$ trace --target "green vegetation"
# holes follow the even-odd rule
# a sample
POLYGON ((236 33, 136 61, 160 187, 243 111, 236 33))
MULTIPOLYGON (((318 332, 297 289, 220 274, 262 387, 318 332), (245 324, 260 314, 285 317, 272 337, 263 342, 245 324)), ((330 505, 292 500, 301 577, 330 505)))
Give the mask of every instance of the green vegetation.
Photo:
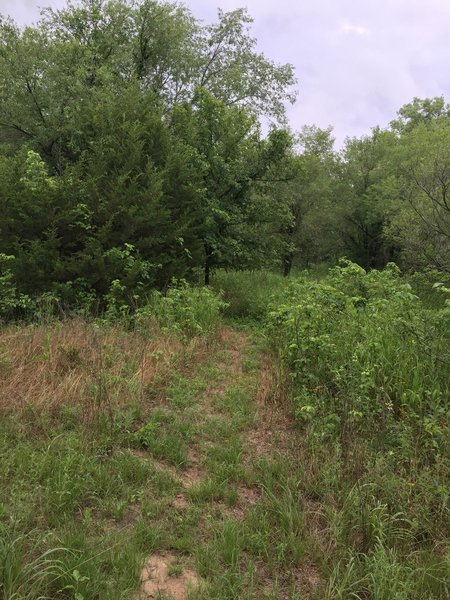
MULTIPOLYGON (((304 492, 320 504, 333 541, 333 551, 329 558, 331 573, 328 591, 329 597, 414 598, 446 597, 447 587, 448 552, 444 550, 449 535, 448 516, 450 457, 448 450, 448 400, 450 392, 450 298, 438 310, 425 307, 402 279, 396 265, 388 265, 384 271, 365 272, 361 267, 350 263, 331 270, 328 278, 319 283, 298 278, 286 292, 284 303, 277 303, 269 318, 270 337, 275 352, 289 379, 289 393, 295 415, 304 432, 311 477, 304 492)), ((438 285, 434 292, 449 295, 450 289, 438 285)))
POLYGON ((230 306, 203 288, 176 287, 156 319, 122 316, 122 325, 74 320, 5 328, 0 337, 2 352, 0 525, 0 588, 4 598, 126 599, 145 587, 141 568, 149 561, 167 561, 167 576, 157 584, 168 593, 176 583, 187 591, 186 573, 194 573, 196 583, 188 597, 200 600, 236 598, 383 598, 440 599, 448 595, 448 410, 449 318, 448 288, 438 284, 432 292, 445 298, 441 303, 424 304, 394 265, 368 272, 349 262, 324 273, 300 272, 289 284, 277 275, 231 272, 220 275, 230 306), (222 326, 219 311, 234 307, 233 318, 245 319, 244 331, 222 326), (254 291, 260 279, 273 282, 273 295, 264 302, 254 291))
POLYGON ((203 25, 183 5, 157 0, 80 0, 59 11, 45 10, 38 25, 21 30, 9 18, 0 18, 0 600, 145 600, 158 597, 192 600, 348 600, 440 600, 450 595, 449 505, 450 289, 450 108, 443 98, 415 100, 400 109, 396 121, 335 151, 332 130, 309 126, 294 135, 285 122, 285 102, 295 100, 293 67, 275 64, 257 51, 246 10, 219 12, 217 24, 203 25), (259 118, 269 117, 273 124, 265 136, 259 118))
POLYGON ((59 11, 45 10, 38 25, 20 30, 8 17, 0 21, 0 204, 2 216, 0 243, 0 319, 34 319, 43 308, 97 315, 107 310, 132 310, 145 304, 154 290, 165 292, 174 279, 210 283, 218 269, 227 270, 276 270, 287 276, 293 270, 324 262, 335 263, 343 255, 366 268, 382 268, 392 260, 408 271, 427 269, 450 272, 448 184, 450 110, 443 98, 415 100, 401 108, 388 129, 375 128, 369 136, 347 140, 343 149, 335 152, 332 130, 308 126, 296 135, 286 128, 284 103, 295 99, 293 71, 291 65, 277 65, 259 53, 249 30, 251 19, 244 9, 219 14, 217 23, 205 27, 184 6, 156 0, 80 0, 59 11), (275 123, 264 137, 258 120, 263 115, 275 123))
POLYGON ((260 321, 267 314, 270 302, 275 294, 280 295, 287 282, 280 274, 262 270, 247 271, 243 270, 238 272, 234 271, 216 271, 211 283, 213 289, 222 294, 226 305, 224 313, 231 318, 246 319, 260 321))

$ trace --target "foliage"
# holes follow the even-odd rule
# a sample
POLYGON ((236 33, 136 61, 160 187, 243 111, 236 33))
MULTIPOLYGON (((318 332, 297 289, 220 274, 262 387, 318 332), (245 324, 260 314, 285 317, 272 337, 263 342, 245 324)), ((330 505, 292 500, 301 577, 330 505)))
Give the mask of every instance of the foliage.
POLYGON ((9 325, 1 332, 0 381, 0 595, 8 600, 42 598, 128 598, 134 596, 144 555, 177 551, 180 555, 167 571, 180 575, 191 553, 208 585, 197 594, 203 598, 310 597, 298 573, 320 565, 316 597, 435 600, 448 596, 448 443, 450 339, 450 108, 443 98, 415 99, 401 108, 389 128, 347 141, 336 153, 331 130, 308 125, 297 135, 286 128, 285 104, 295 100, 293 67, 274 63, 258 51, 247 10, 219 11, 217 22, 205 26, 182 4, 161 0, 80 0, 59 10, 45 9, 38 25, 21 29, 8 18, 0 20, 0 321, 40 321, 26 326, 9 325), (222 314, 243 319, 261 343, 263 326, 273 354, 258 357, 257 349, 243 361, 240 352, 255 341, 222 325, 222 314), (356 262, 343 261, 325 276, 322 269, 344 255, 356 262), (289 398, 296 421, 291 424, 281 403, 289 398), (69 313, 78 319, 57 321, 55 316, 69 313), (273 121, 265 134, 260 117, 273 121), (312 267, 297 275, 295 265, 312 267), (253 432, 261 412, 264 424, 253 432))
POLYGON ((13 274, 10 268, 8 268, 14 259, 14 257, 0 253, 0 319, 7 320, 15 316, 19 313, 25 311, 31 307, 32 303, 31 299, 25 294, 18 293, 16 286, 15 286, 13 274))
MULTIPOLYGON (((344 553, 340 555, 351 571, 339 570, 331 584, 329 598, 341 588, 340 598, 349 593, 378 595, 377 585, 385 586, 391 569, 397 569, 400 577, 399 598, 405 589, 416 598, 440 597, 442 583, 423 582, 419 589, 417 581, 409 578, 410 569, 425 568, 425 557, 416 556, 416 545, 421 539, 428 549, 446 536, 448 521, 448 431, 450 299, 433 309, 423 306, 395 265, 389 264, 384 271, 365 271, 355 264, 347 262, 330 270, 329 276, 319 283, 301 277, 286 289, 283 301, 274 306, 269 318, 269 335, 278 359, 290 378, 290 394, 297 419, 305 431, 310 461, 315 465, 316 453, 322 456, 323 469, 316 475, 316 483, 333 494, 342 510, 335 514, 334 537, 344 553), (374 529, 381 515, 394 529, 384 534, 374 529), (329 469, 337 469, 337 477, 332 477, 329 469), (372 495, 371 486, 377 486, 377 492, 372 495), (384 584, 377 577, 386 577, 384 584), (401 525, 394 524, 400 518, 401 525)), ((438 556, 434 556, 437 572, 445 568, 438 556)), ((438 284, 441 294, 448 296, 448 288, 438 284)), ((389 597, 388 588, 384 591, 380 597, 389 597)))
POLYGON ((387 430, 400 418, 413 423, 425 444, 435 444, 428 437, 424 420, 436 416, 438 424, 444 415, 441 411, 448 389, 447 371, 448 353, 449 309, 448 304, 434 312, 426 312, 408 284, 403 283, 396 267, 391 264, 383 271, 366 272, 355 264, 349 263, 331 270, 329 278, 322 283, 294 282, 286 292, 288 303, 282 304, 271 313, 271 320, 279 329, 276 343, 281 347, 295 386, 300 385, 302 396, 311 399, 310 409, 299 397, 298 415, 324 410, 327 414, 334 411, 339 420, 346 419, 358 429, 372 427, 374 422, 383 423, 387 430))
POLYGON ((13 523, 7 525, 0 522, 0 591, 5 599, 12 600, 16 598, 31 600, 37 597, 42 597, 42 592, 49 589, 52 583, 58 582, 64 576, 64 564, 58 556, 69 551, 62 548, 53 548, 39 553, 38 544, 35 543, 32 553, 38 554, 32 561, 27 560, 27 546, 30 542, 30 537, 16 531, 13 523))
POLYGON ((305 126, 298 137, 299 153, 293 153, 286 162, 285 180, 275 185, 274 192, 278 198, 281 206, 286 203, 287 213, 286 218, 279 231, 283 244, 282 265, 284 275, 288 277, 296 259, 303 267, 336 255, 339 251, 334 240, 333 247, 329 244, 333 228, 333 215, 332 196, 335 191, 335 182, 338 162, 333 150, 334 139, 331 134, 332 128, 322 130, 313 126, 305 126))
MULTIPOLYGON (((257 209, 257 196, 263 194, 272 169, 283 157, 292 141, 287 133, 274 129, 264 140, 256 118, 265 113, 283 122, 284 101, 294 99, 291 89, 294 79, 291 66, 278 66, 256 51, 256 41, 249 35, 250 18, 244 9, 220 14, 217 25, 203 26, 185 7, 153 0, 108 2, 82 0, 59 11, 45 10, 38 25, 21 30, 7 18, 0 23, 0 193, 2 213, 0 252, 16 257, 11 266, 12 282, 20 293, 33 297, 47 292, 56 294, 66 308, 79 308, 84 294, 94 298, 92 306, 102 309, 124 301, 117 296, 141 296, 143 290, 165 289, 173 277, 194 279, 199 267, 204 269, 206 281, 215 266, 247 265, 259 260, 261 247, 273 261, 277 251, 263 238, 268 216, 257 209), (135 248, 136 264, 151 265, 144 277, 132 278, 125 261, 113 259, 128 246, 135 248), (249 224, 261 225, 261 235, 255 235, 249 224), (253 192, 257 180, 259 193, 253 192)), ((264 196, 268 214, 275 215, 274 201, 264 196)))
POLYGON ((385 131, 375 127, 371 135, 348 140, 340 153, 333 150, 332 130, 307 125, 298 135, 285 131, 285 103, 295 99, 292 66, 278 65, 258 52, 250 30, 252 20, 245 9, 219 13, 217 23, 202 25, 185 6, 161 0, 78 1, 58 11, 45 9, 38 24, 21 30, 9 18, 0 21, 0 201, 2 213, 0 253, 16 257, 10 264, 10 284, 21 298, 52 294, 64 310, 126 312, 128 306, 137 305, 151 289, 165 290, 173 278, 195 281, 201 269, 207 285, 216 268, 241 269, 279 268, 288 276, 296 262, 302 267, 347 256, 365 268, 382 267, 394 259, 408 269, 432 268, 448 271, 449 244, 447 187, 449 110, 443 98, 416 100, 399 109, 399 118, 385 131), (113 258, 132 245, 137 269, 146 269, 146 276, 133 277, 125 262, 113 258), (259 119, 263 115, 278 123, 263 136, 259 119))
POLYGON ((387 157, 396 140, 392 133, 375 128, 370 136, 365 136, 360 139, 348 139, 344 149, 340 175, 339 200, 336 210, 337 221, 336 228, 344 245, 343 253, 365 268, 382 268, 395 257, 394 249, 383 234, 392 212, 391 199, 396 190, 396 184, 391 177, 391 163, 387 157))
POLYGON ((212 288, 221 293, 226 304, 224 314, 233 318, 242 318, 252 320, 263 320, 269 309, 270 303, 274 301, 274 296, 281 297, 286 282, 280 274, 265 270, 243 271, 233 271, 217 270, 212 280, 212 288))
POLYGON ((404 133, 412 130, 417 126, 422 124, 426 126, 431 125, 438 119, 447 119, 450 115, 450 105, 446 103, 444 97, 439 97, 422 99, 415 97, 412 102, 408 103, 400 108, 398 112, 398 119, 393 120, 390 125, 393 130, 400 133, 404 133))
POLYGON ((365 271, 355 264, 346 262, 330 270, 328 278, 319 283, 301 277, 287 288, 283 302, 274 307, 269 316, 268 331, 276 356, 290 377, 290 396, 297 421, 304 428, 315 488, 335 499, 323 501, 340 508, 328 508, 330 533, 335 541, 334 571, 329 582, 328 597, 364 596, 390 598, 392 593, 391 574, 396 572, 398 597, 437 598, 444 594, 445 564, 434 550, 446 537, 448 523, 446 477, 450 459, 446 442, 448 428, 450 309, 447 287, 437 284, 446 301, 432 309, 424 306, 392 263, 383 271, 365 271), (417 569, 423 569, 423 580, 416 579, 417 569))
POLYGON ((398 195, 401 203, 398 211, 387 228, 387 235, 400 246, 404 263, 416 269, 431 267, 445 272, 450 272, 450 204, 448 196, 450 181, 450 156, 449 152, 450 134, 450 118, 439 118, 427 124, 421 123, 403 135, 393 158, 397 161, 400 183, 398 195))
MULTIPOLYGON (((197 215, 198 221, 198 234, 203 248, 205 284, 209 284, 211 271, 218 266, 241 266, 248 260, 248 238, 252 235, 248 224, 255 213, 251 209, 251 182, 265 176, 268 171, 282 159, 291 142, 289 135, 284 132, 272 131, 264 142, 259 139, 259 129, 254 119, 240 108, 229 107, 204 90, 198 90, 192 105, 173 111, 172 127, 188 148, 197 165, 197 185, 201 192, 197 215)), ((250 260, 256 260, 257 250, 263 243, 262 239, 253 244, 250 260)))
POLYGON ((228 305, 215 293, 210 288, 189 286, 187 282, 183 280, 178 281, 174 280, 165 294, 155 290, 145 306, 136 311, 135 319, 139 327, 143 327, 147 321, 155 320, 163 330, 172 331, 189 338, 201 334, 211 334, 218 325, 221 311, 228 305))
POLYGON ((418 296, 425 307, 432 309, 444 307, 447 299, 444 288, 450 288, 450 274, 431 269, 427 269, 422 271, 418 271, 411 273, 406 276, 406 280, 410 283, 414 292, 418 296))

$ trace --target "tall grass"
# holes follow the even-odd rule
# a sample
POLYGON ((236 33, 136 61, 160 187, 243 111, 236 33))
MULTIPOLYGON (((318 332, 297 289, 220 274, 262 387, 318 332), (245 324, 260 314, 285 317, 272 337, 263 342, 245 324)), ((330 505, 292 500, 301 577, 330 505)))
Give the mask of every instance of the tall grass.
POLYGON ((188 390, 189 374, 211 354, 221 320, 222 300, 209 289, 195 289, 181 283, 165 296, 155 295, 144 310, 132 316, 124 314, 117 323, 105 316, 96 322, 77 318, 3 327, 0 331, 0 599, 5 600, 37 600, 63 598, 78 600, 97 598, 116 600, 133 597, 139 582, 139 566, 145 554, 164 541, 161 526, 155 524, 161 503, 167 503, 178 491, 179 483, 171 473, 158 471, 150 457, 161 458, 179 466, 185 462, 188 444, 196 431, 195 418, 188 413, 188 391, 192 396, 198 389, 188 390), (178 413, 166 406, 176 400, 178 413), (165 405, 166 409, 155 410, 155 404, 165 405))
POLYGON ((52 409, 56 411, 63 405, 89 419, 99 413, 108 411, 108 404, 123 406, 138 401, 141 392, 170 370, 179 355, 181 344, 174 335, 162 333, 155 322, 145 336, 139 336, 119 326, 104 324, 100 326, 80 320, 71 319, 46 325, 13 326, 0 330, 0 367, 2 383, 0 387, 0 410, 5 411, 52 409))
POLYGON ((31 534, 25 535, 15 530, 14 524, 0 523, 0 596, 5 600, 33 600, 37 598, 52 597, 48 594, 52 585, 59 581, 65 572, 63 562, 59 556, 69 551, 63 548, 55 548, 39 552, 36 542, 30 546, 31 534))

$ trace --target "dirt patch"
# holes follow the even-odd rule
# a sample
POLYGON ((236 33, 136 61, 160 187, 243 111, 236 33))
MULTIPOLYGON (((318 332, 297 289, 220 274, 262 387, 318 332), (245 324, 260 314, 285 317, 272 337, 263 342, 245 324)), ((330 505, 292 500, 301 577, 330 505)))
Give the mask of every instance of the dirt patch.
POLYGON ((257 486, 252 486, 250 487, 243 484, 238 489, 238 495, 236 503, 230 507, 224 505, 223 512, 228 516, 239 520, 243 520, 249 508, 257 504, 261 497, 263 491, 257 486))
POLYGON ((303 599, 307 600, 314 597, 316 592, 322 581, 319 573, 316 567, 307 558, 303 563, 301 567, 297 569, 295 576, 296 584, 296 591, 303 599))
POLYGON ((196 485, 202 481, 203 477, 203 473, 199 465, 199 459, 196 451, 192 448, 189 448, 187 456, 187 464, 181 475, 182 482, 183 488, 188 489, 192 486, 196 485))
POLYGON ((155 554, 148 558, 142 571, 140 576, 141 586, 141 591, 135 600, 146 600, 155 598, 166 597, 176 600, 185 600, 190 590, 194 590, 199 587, 200 583, 198 575, 192 569, 182 569, 179 565, 175 556, 170 554, 162 555, 155 554))
POLYGON ((188 449, 188 465, 181 474, 181 482, 183 489, 172 502, 172 506, 177 509, 181 509, 186 508, 188 504, 187 491, 192 487, 200 484, 203 479, 203 472, 200 467, 197 454, 194 449, 188 449))
POLYGON ((136 458, 144 462, 153 462, 153 460, 149 452, 141 448, 129 448, 129 453, 136 458))
POLYGON ((262 492, 260 488, 256 486, 249 487, 244 485, 239 487, 238 494, 238 503, 246 506, 253 505, 257 503, 261 497, 262 492))
POLYGON ((258 421, 256 427, 246 433, 246 439, 248 451, 255 457, 264 456, 268 457, 273 454, 279 454, 292 453, 295 449, 294 447, 297 436, 297 431, 293 423, 281 415, 276 415, 271 411, 264 411, 260 410, 258 416, 258 421))
POLYGON ((173 501, 172 504, 173 507, 180 510, 186 508, 188 505, 188 500, 186 495, 184 492, 180 492, 173 501))

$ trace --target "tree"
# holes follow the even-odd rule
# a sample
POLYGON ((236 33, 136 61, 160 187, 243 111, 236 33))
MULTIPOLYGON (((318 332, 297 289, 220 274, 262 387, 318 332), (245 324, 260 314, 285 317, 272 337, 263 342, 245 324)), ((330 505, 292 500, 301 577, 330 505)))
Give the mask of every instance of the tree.
POLYGON ((365 268, 380 268, 393 258, 393 249, 384 236, 384 231, 391 209, 391 179, 392 171, 389 152, 396 142, 396 136, 391 132, 375 128, 370 136, 348 139, 342 157, 340 195, 337 209, 340 234, 344 243, 344 251, 352 259, 365 268))
MULTIPOLYGON (((251 201, 252 185, 255 181, 263 182, 271 167, 281 160, 289 144, 289 136, 282 131, 273 130, 266 141, 261 141, 259 129, 256 119, 238 106, 228 106, 205 90, 199 89, 193 104, 187 104, 173 112, 172 125, 175 135, 191 148, 196 158, 198 178, 197 186, 201 191, 198 231, 204 248, 204 283, 209 284, 211 269, 220 266, 239 266, 248 251, 247 245, 249 226, 246 220, 249 214, 249 205, 251 201)), ((256 257, 258 249, 254 247, 252 255, 256 257)))
POLYGON ((398 110, 398 118, 390 123, 392 130, 400 134, 410 131, 419 124, 430 125, 438 119, 448 119, 450 116, 450 105, 446 103, 443 96, 430 99, 422 99, 415 97, 411 103, 406 104, 398 110))
POLYGON ((296 82, 291 64, 277 65, 256 51, 256 40, 249 35, 249 27, 253 20, 244 8, 225 13, 219 9, 219 23, 206 27, 203 31, 203 38, 201 42, 200 69, 196 83, 230 106, 235 105, 248 108, 257 115, 264 115, 275 118, 276 121, 284 121, 286 101, 294 102, 297 94, 291 90, 296 82))
POLYGON ((83 286, 104 297, 114 280, 130 289, 145 271, 145 285, 165 288, 173 277, 190 277, 201 267, 207 280, 213 267, 250 264, 265 244, 250 233, 249 222, 268 221, 256 209, 255 183, 262 189, 272 166, 282 157, 288 143, 284 132, 275 130, 263 141, 257 119, 261 113, 282 122, 285 101, 294 99, 291 90, 294 79, 290 65, 278 66, 256 51, 256 42, 249 34, 250 19, 244 10, 220 13, 218 23, 204 27, 185 7, 171 2, 148 0, 82 0, 59 11, 46 9, 38 26, 20 30, 9 19, 0 22, 0 142, 6 165, 13 164, 17 183, 5 174, 0 183, 7 221, 0 249, 14 256, 15 276, 21 290, 38 293, 50 289, 61 291, 83 286), (27 153, 31 152, 45 177, 35 189, 30 189, 27 153))
POLYGON ((136 80, 142 93, 153 92, 169 112, 178 103, 193 102, 199 87, 206 89, 225 104, 240 106, 258 115, 264 114, 283 121, 284 101, 294 101, 295 95, 291 90, 295 80, 291 65, 276 65, 255 50, 256 41, 249 35, 250 18, 244 9, 227 13, 219 12, 219 23, 203 27, 186 8, 169 2, 146 0, 136 4, 126 0, 81 0, 59 11, 45 10, 37 28, 29 27, 21 31, 9 20, 0 21, 0 139, 21 144, 31 144, 49 164, 54 172, 61 174, 68 163, 75 161, 85 148, 85 136, 89 137, 89 125, 84 118, 85 109, 96 102, 99 88, 118 95, 136 80))
POLYGON ((331 128, 324 130, 314 126, 306 126, 298 137, 298 145, 299 153, 292 152, 285 169, 285 180, 278 183, 279 202, 286 202, 287 214, 281 232, 284 248, 282 260, 283 275, 289 276, 296 257, 305 265, 315 259, 323 259, 326 252, 323 241, 325 237, 330 238, 328 227, 331 207, 330 202, 334 183, 335 157, 333 150, 334 139, 331 134, 331 128))
POLYGON ((388 236, 402 247, 402 254, 405 265, 414 268, 429 266, 450 272, 450 118, 439 117, 432 122, 422 122, 403 134, 396 152, 393 157, 398 167, 398 188, 399 210, 391 222, 387 230, 388 236))

